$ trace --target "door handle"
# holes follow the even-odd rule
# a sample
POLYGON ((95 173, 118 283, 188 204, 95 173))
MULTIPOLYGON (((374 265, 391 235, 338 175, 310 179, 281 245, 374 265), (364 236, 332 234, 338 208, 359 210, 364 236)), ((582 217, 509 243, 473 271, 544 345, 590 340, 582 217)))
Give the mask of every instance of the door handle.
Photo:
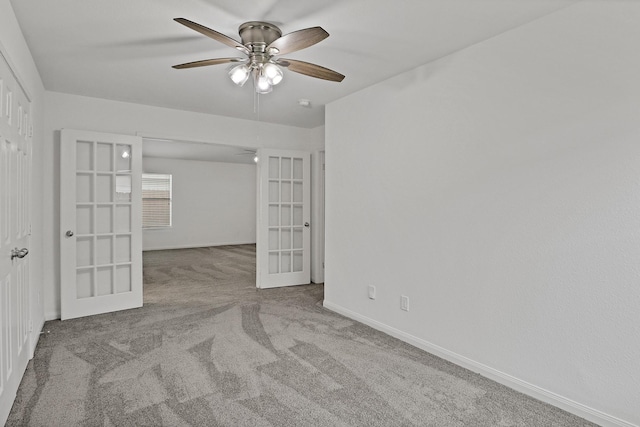
POLYGON ((27 248, 19 249, 16 246, 11 252, 11 260, 13 260, 15 258, 24 258, 29 252, 27 248))
POLYGON ((309 222, 305 222, 304 225, 305 227, 309 227, 310 226, 309 222))
POLYGON ((74 234, 74 232, 70 230, 68 230, 65 234, 66 237, 72 237, 74 234))

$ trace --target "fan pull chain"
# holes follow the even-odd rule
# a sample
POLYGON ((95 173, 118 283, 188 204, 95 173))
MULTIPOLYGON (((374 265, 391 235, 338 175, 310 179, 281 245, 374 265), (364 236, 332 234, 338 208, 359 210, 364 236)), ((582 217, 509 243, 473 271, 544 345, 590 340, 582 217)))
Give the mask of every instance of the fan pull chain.
POLYGON ((260 112, 259 99, 259 95, 255 90, 253 91, 254 97, 254 111, 253 109, 254 114, 257 114, 258 118, 259 121, 260 119, 260 112))
POLYGON ((256 149, 260 148, 260 143, 261 123, 260 98, 260 94, 255 91, 254 92, 254 113, 256 114, 257 118, 258 124, 256 128, 256 149))

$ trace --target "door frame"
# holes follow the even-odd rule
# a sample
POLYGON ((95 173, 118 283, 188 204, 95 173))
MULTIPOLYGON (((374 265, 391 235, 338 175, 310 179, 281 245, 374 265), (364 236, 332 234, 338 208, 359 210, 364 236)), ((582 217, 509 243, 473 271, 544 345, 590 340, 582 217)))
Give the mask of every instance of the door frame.
POLYGON ((312 221, 311 238, 311 281, 314 283, 324 283, 324 270, 325 252, 324 248, 325 238, 325 150, 320 150, 312 153, 311 160, 311 171, 312 175, 311 182, 311 217, 312 221))
MULTIPOLYGON (((310 252, 311 260, 311 282, 318 283, 324 282, 324 252, 325 232, 324 223, 325 201, 324 172, 323 166, 325 162, 325 148, 314 148, 311 154, 311 172, 310 191, 311 201, 310 205, 311 213, 311 248, 310 252), (315 223, 319 227, 314 227, 315 223)), ((279 150, 279 148, 259 147, 242 144, 231 144, 177 134, 171 134, 148 132, 136 132, 135 134, 143 139, 143 145, 145 139, 178 143, 185 142, 200 144, 207 144, 252 150, 270 149, 279 150)), ((260 165, 256 165, 256 196, 259 195, 260 187, 258 169, 260 165)), ((260 213, 258 203, 256 209, 256 222, 257 226, 260 213)), ((291 150, 294 151, 308 152, 302 149, 291 150)), ((256 244, 259 230, 257 227, 256 232, 256 244)), ((256 287, 258 287, 258 278, 256 273, 256 287)), ((258 269, 256 258, 256 270, 258 269)))

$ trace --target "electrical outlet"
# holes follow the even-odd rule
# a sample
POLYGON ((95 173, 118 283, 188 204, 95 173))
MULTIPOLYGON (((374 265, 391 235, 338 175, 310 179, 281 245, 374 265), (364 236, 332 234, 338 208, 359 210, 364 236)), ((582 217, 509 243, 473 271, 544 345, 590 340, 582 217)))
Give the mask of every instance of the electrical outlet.
POLYGON ((376 287, 372 285, 369 285, 368 288, 368 297, 371 299, 375 299, 376 297, 376 287))
POLYGON ((401 309, 405 311, 409 311, 409 297, 407 296, 402 295, 401 298, 401 309))

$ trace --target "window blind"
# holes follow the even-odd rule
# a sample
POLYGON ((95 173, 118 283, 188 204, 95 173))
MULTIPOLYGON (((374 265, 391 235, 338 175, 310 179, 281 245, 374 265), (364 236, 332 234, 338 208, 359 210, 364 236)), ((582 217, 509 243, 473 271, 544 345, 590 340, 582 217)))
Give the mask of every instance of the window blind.
POLYGON ((168 174, 142 174, 142 224, 143 228, 162 227, 167 227, 171 226, 172 182, 172 175, 168 174))

